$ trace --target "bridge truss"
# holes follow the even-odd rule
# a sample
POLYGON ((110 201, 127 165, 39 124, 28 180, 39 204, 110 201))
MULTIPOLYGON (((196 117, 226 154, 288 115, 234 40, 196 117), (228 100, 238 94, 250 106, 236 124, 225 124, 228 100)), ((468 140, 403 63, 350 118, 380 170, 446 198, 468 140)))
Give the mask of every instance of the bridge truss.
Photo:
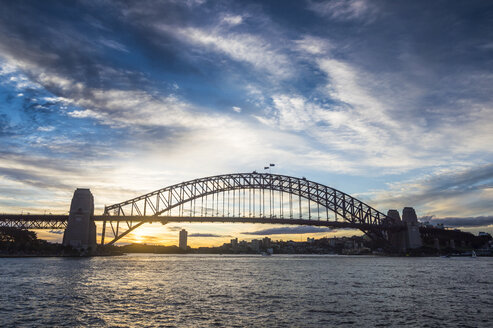
POLYGON ((65 229, 67 225, 68 215, 54 215, 50 214, 42 215, 29 214, 25 215, 20 214, 0 214, 0 226, 7 227, 11 227, 23 229, 49 229, 54 230, 65 229))
POLYGON ((221 175, 197 179, 169 186, 123 202, 105 207, 103 216, 94 218, 104 222, 101 241, 103 245, 107 235, 113 239, 106 244, 112 244, 146 222, 160 222, 164 224, 171 222, 233 222, 272 223, 353 228, 359 229, 374 239, 386 240, 386 230, 391 224, 391 220, 384 214, 346 193, 306 179, 280 175, 255 172, 221 175))

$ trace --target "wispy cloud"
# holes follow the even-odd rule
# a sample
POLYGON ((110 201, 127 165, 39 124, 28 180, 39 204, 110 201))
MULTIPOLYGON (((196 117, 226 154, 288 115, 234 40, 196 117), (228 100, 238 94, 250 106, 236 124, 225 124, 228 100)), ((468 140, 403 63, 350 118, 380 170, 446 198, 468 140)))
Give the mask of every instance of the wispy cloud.
POLYGON ((129 52, 129 50, 122 44, 116 41, 112 40, 105 39, 101 39, 100 42, 102 44, 107 47, 120 51, 125 52, 129 52))
POLYGON ((316 14, 323 15, 338 20, 372 19, 376 11, 375 3, 363 0, 327 0, 319 2, 309 1, 309 9, 313 10, 316 14))
POLYGON ((223 16, 221 20, 222 22, 232 26, 238 25, 242 23, 243 19, 244 18, 240 15, 235 15, 227 14, 223 16))
POLYGON ((267 235, 273 235, 294 234, 298 234, 317 233, 330 232, 335 230, 328 228, 322 228, 307 226, 300 226, 296 227, 288 227, 272 228, 261 230, 250 232, 242 232, 242 234, 253 235, 260 235, 258 236, 267 235))
POLYGON ((278 78, 288 78, 293 75, 292 66, 288 57, 284 53, 273 47, 271 42, 253 34, 224 31, 218 27, 214 28, 179 27, 160 24, 156 28, 166 33, 173 35, 177 38, 193 45, 199 46, 209 51, 217 52, 225 55, 235 61, 248 63, 250 65, 260 73, 265 72, 278 78))
POLYGON ((168 226, 165 228, 169 231, 174 231, 172 232, 181 231, 183 228, 179 226, 178 226, 168 226))
POLYGON ((194 237, 209 238, 222 238, 231 237, 231 235, 224 235, 208 233, 192 233, 187 235, 190 237, 194 237))

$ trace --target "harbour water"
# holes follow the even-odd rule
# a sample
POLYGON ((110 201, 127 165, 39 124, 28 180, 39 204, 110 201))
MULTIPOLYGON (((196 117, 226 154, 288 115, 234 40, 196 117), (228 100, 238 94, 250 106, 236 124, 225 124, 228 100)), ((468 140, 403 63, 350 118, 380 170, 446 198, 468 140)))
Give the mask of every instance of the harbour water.
POLYGON ((131 254, 117 257, 71 258, 0 258, 0 327, 67 326, 128 327, 306 327, 357 326, 362 327, 381 326, 410 327, 493 327, 493 258, 403 258, 344 256, 277 256, 173 255, 131 254))

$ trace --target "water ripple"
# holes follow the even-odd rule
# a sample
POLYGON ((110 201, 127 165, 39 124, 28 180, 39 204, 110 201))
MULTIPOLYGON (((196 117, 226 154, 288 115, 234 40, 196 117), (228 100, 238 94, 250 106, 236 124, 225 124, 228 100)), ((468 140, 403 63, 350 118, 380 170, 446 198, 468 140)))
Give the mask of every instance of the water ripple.
POLYGON ((493 321, 490 309, 493 302, 493 293, 489 288, 493 271, 493 258, 455 259, 446 262, 435 258, 401 258, 322 256, 274 256, 267 258, 251 256, 198 256, 148 255, 139 254, 120 257, 74 259, 52 258, 0 259, 0 327, 62 326, 133 327, 179 327, 186 326, 209 327, 287 327, 351 326, 448 327, 492 327, 493 321))

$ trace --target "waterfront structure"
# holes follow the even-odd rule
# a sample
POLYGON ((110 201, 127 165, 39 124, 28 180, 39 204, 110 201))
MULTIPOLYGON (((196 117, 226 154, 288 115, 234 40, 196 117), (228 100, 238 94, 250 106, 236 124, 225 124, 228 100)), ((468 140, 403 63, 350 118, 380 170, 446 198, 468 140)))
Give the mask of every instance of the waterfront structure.
POLYGON ((414 249, 419 248, 423 245, 420 233, 420 227, 415 210, 411 207, 405 207, 402 212, 402 221, 398 211, 394 209, 390 209, 387 213, 388 218, 392 225, 399 225, 405 228, 401 230, 389 231, 388 236, 388 240, 393 246, 393 248, 399 252, 405 252, 410 249, 414 249))
MULTIPOLYGON (((449 231, 419 226, 414 208, 404 208, 402 222, 396 210, 391 211, 386 215, 355 198, 343 192, 306 179, 281 175, 254 172, 221 175, 197 179, 173 185, 120 203, 105 207, 103 215, 94 216, 92 194, 88 199, 91 201, 82 207, 74 206, 75 212, 71 211, 71 220, 65 215, 0 215, 0 225, 36 229, 42 228, 53 229, 67 228, 64 244, 85 245, 80 247, 93 247, 96 236, 94 221, 102 221, 101 245, 111 245, 145 223, 158 222, 165 224, 172 222, 216 222, 259 223, 320 226, 326 227, 359 229, 374 241, 375 247, 393 251, 404 252, 408 249, 417 248, 422 245, 420 234, 425 232, 429 238, 449 231), (76 213, 81 207, 84 217, 93 223, 84 225, 78 224, 76 213), (80 229, 84 229, 76 237, 70 237, 80 229), (111 238, 109 242, 104 240, 108 234, 111 238)), ((88 189, 78 189, 77 193, 91 194, 88 189)), ((74 201, 79 197, 74 194, 74 201)))
POLYGON ((82 189, 78 188, 74 193, 71 203, 67 226, 64 232, 63 241, 63 246, 70 246, 77 249, 90 250, 96 250, 96 227, 93 219, 94 213, 94 199, 92 194, 89 189, 82 189))
POLYGON ((419 225, 416 213, 413 207, 404 207, 402 214, 402 219, 403 223, 405 223, 407 227, 405 236, 406 244, 406 248, 411 249, 418 248, 422 246, 422 241, 419 229, 419 225))
POLYGON ((183 250, 187 250, 187 238, 188 232, 184 229, 182 229, 179 233, 179 248, 183 250))

